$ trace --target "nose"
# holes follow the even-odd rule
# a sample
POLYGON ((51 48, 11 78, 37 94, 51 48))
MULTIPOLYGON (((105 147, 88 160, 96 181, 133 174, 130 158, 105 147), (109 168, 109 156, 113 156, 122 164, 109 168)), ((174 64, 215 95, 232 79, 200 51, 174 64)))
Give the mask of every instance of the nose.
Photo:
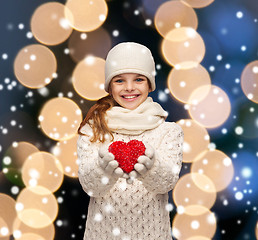
POLYGON ((127 81, 125 85, 125 90, 130 92, 134 90, 135 88, 134 83, 131 81, 127 81))

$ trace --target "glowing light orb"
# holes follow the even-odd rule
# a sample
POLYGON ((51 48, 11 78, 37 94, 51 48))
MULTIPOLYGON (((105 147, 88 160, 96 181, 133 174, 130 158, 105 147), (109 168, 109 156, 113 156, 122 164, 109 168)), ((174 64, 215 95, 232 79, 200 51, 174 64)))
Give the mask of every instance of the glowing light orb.
POLYGON ((168 1, 159 6, 158 10, 156 12, 154 20, 155 26, 158 32, 164 37, 172 30, 176 28, 183 27, 190 27, 194 29, 196 29, 198 24, 198 19, 196 14, 192 7, 185 3, 181 1, 168 1))
POLYGON ((207 6, 211 4, 214 0, 181 0, 184 2, 187 4, 188 4, 194 8, 202 8, 207 6))
POLYGON ((76 103, 71 100, 67 98, 54 98, 45 103, 45 104, 41 110, 39 117, 40 125, 44 133, 49 137, 56 140, 66 140, 72 138, 77 132, 77 130, 82 120, 82 113, 80 109, 76 103))
POLYGON ((257 60, 248 64, 244 69, 241 75, 241 86, 244 93, 247 97, 250 100, 256 103, 258 103, 258 60, 257 60))
POLYGON ((244 167, 241 171, 241 175, 245 178, 250 178, 252 175, 252 169, 248 167, 244 167))
POLYGON ((2 237, 5 237, 10 235, 8 226, 7 225, 3 218, 0 217, 0 237, 2 240, 2 237))
POLYGON ((5 157, 3 158, 2 167, 7 170, 9 170, 5 172, 5 175, 9 181, 19 186, 24 186, 22 181, 21 174, 21 169, 24 163, 28 156, 32 154, 32 153, 39 152, 38 148, 30 143, 26 142, 17 142, 14 146, 14 144, 8 148, 5 154, 5 157), (5 161, 5 159, 8 159, 8 162, 5 161))
MULTIPOLYGON (((13 232, 19 233, 19 238, 17 236, 17 239, 21 239, 27 240, 25 237, 29 236, 26 234, 35 234, 45 240, 54 240, 55 234, 55 228, 53 223, 45 227, 41 228, 33 228, 29 226, 24 223, 17 217, 14 221, 13 224, 13 232)), ((35 239, 34 237, 33 240, 35 239)), ((36 239, 38 239, 37 237, 36 239)))
POLYGON ((34 44, 25 47, 19 51, 15 59, 14 64, 14 72, 16 76, 20 83, 26 87, 31 88, 41 88, 50 83, 52 80, 57 68, 56 58, 55 57, 51 50, 44 46, 38 44, 34 44))
POLYGON ((234 129, 235 134, 242 138, 255 139, 258 137, 258 113, 257 115, 258 109, 258 105, 251 101, 246 101, 246 99, 242 98, 237 104, 237 115, 242 117, 236 118, 234 129))
POLYGON ((199 236, 197 235, 211 239, 214 235, 216 231, 216 219, 213 213, 208 209, 204 207, 196 205, 192 205, 187 207, 188 209, 187 211, 181 214, 176 214, 173 220, 172 227, 172 231, 174 236, 179 240, 184 240, 194 236, 199 236))
POLYGON ((54 45, 59 44, 65 41, 69 37, 73 30, 70 26, 68 21, 65 17, 64 13, 65 7, 63 4, 55 2, 50 2, 41 5, 36 9, 32 16, 31 21, 31 30, 33 34, 38 41, 48 45, 54 45))
POLYGON ((74 137, 68 140, 58 142, 54 148, 52 150, 53 155, 55 155, 60 161, 62 165, 64 170, 64 174, 70 177, 78 177, 78 164, 79 164, 77 156, 77 143, 78 135, 75 135, 74 137))
POLYGON ((193 173, 195 174, 191 173, 185 175, 180 178, 173 191, 173 198, 177 206, 183 206, 187 211, 187 206, 195 205, 199 205, 203 206, 207 208, 211 208, 213 205, 216 199, 216 191, 215 187, 213 183, 207 176, 201 174, 193 173))
POLYGON ((202 86, 196 89, 192 94, 189 99, 190 104, 189 113, 192 119, 196 121, 201 125, 207 128, 211 128, 218 127, 226 121, 229 116, 231 109, 231 105, 228 97, 226 93, 220 88, 216 86, 212 85, 213 86, 207 85, 209 86, 202 86))
POLYGON ((106 1, 102 0, 68 0, 65 5, 67 7, 65 10, 65 15, 69 22, 72 27, 77 30, 83 32, 83 31, 87 32, 92 31, 98 28, 105 22, 107 15, 108 11, 108 7, 107 6, 106 1))
POLYGON ((23 166, 22 171, 22 177, 23 181, 26 186, 42 186, 48 189, 52 192, 55 192, 61 185, 63 181, 63 169, 61 164, 58 159, 51 154, 47 152, 36 152, 29 156, 23 166))
POLYGON ((48 240, 39 235, 34 233, 26 233, 24 234, 23 234, 19 237, 16 239, 23 240, 36 240, 34 239, 41 240, 48 240))
POLYGON ((201 153, 205 150, 207 150, 210 143, 210 137, 206 129, 193 120, 189 119, 182 119, 177 122, 177 124, 178 124, 182 127, 184 134, 183 156, 183 162, 193 162, 194 159, 201 153))
POLYGON ((14 199, 5 194, 1 193, 0 194, 0 239, 2 239, 2 237, 7 237, 11 235, 13 231, 12 230, 12 224, 17 215, 16 213, 15 206, 16 203, 14 199))
POLYGON ((189 99, 194 90, 201 86, 211 84, 211 80, 209 74, 205 68, 199 64, 197 66, 189 69, 179 69, 173 68, 170 72, 167 79, 168 87, 171 93, 175 98, 184 103, 189 103, 189 99))
POLYGON ((73 81, 74 88, 78 94, 84 98, 85 98, 92 101, 97 100, 102 97, 106 96, 107 94, 104 89, 105 73, 105 60, 97 57, 91 56, 89 56, 77 64, 76 68, 74 69, 72 81, 73 81))
POLYGON ((191 168, 191 172, 193 173, 197 173, 206 175, 208 178, 212 180, 215 186, 216 190, 216 191, 220 191, 224 189, 229 185, 233 178, 234 172, 234 170, 232 162, 230 158, 224 153, 218 150, 209 150, 205 151, 196 158, 192 164, 191 168))
POLYGON ((21 191, 16 201, 16 208, 19 219, 25 224, 33 228, 43 228, 49 226, 55 219, 57 215, 58 211, 58 204, 56 199, 52 193, 47 189, 43 187, 38 186, 34 187, 25 188, 21 191))
POLYGON ((202 61, 205 54, 205 47, 204 42, 200 35, 193 28, 187 27, 180 27, 182 28, 177 28, 167 33, 164 39, 163 38, 161 49, 165 59, 169 64, 173 66, 177 69, 187 69, 195 67, 202 61))
POLYGON ((235 193, 235 196, 236 200, 240 201, 241 200, 244 198, 244 194, 241 192, 239 191, 235 193))
POLYGON ((206 237, 200 236, 193 236, 195 237, 190 237, 185 240, 209 240, 211 239, 206 237))

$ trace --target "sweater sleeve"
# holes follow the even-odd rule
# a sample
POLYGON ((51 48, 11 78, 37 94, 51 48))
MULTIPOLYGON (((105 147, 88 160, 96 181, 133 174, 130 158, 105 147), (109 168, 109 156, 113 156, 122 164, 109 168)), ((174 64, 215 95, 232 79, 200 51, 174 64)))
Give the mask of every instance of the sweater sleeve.
POLYGON ((143 177, 139 178, 148 191, 152 192, 155 194, 163 194, 168 192, 173 189, 178 180, 182 164, 184 135, 182 129, 178 124, 174 123, 170 123, 166 129, 164 129, 166 133, 163 138, 160 145, 156 148, 155 154, 156 158, 153 166, 143 177))
POLYGON ((95 143, 90 142, 91 134, 89 126, 86 126, 81 129, 81 132, 89 136, 79 135, 77 142, 77 154, 79 162, 78 178, 83 189, 89 196, 94 197, 103 197, 113 186, 116 182, 118 178, 108 177, 102 169, 98 164, 98 150, 101 143, 93 142, 95 143))

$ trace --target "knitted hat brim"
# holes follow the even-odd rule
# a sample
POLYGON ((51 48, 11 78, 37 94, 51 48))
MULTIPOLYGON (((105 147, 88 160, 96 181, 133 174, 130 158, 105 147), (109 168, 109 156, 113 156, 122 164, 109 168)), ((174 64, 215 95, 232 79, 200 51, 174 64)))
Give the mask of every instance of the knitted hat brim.
POLYGON ((149 74, 145 71, 144 71, 137 69, 129 68, 125 68, 127 69, 121 69, 117 71, 112 72, 106 79, 105 86, 105 90, 107 93, 109 89, 109 85, 111 81, 115 76, 126 73, 133 73, 142 75, 148 78, 151 84, 151 91, 154 91, 156 87, 155 84, 155 79, 154 75, 149 74))

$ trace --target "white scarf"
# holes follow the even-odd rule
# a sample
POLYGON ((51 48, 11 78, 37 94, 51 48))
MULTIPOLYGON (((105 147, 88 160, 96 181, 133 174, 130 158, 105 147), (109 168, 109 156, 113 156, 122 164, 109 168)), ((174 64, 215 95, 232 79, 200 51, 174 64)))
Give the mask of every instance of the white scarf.
POLYGON ((106 112, 106 118, 107 124, 111 131, 118 133, 133 135, 138 135, 142 133, 147 130, 153 129, 157 127, 164 122, 168 114, 158 103, 154 102, 151 97, 147 97, 147 99, 135 109, 131 110, 119 106, 115 106, 106 112))

